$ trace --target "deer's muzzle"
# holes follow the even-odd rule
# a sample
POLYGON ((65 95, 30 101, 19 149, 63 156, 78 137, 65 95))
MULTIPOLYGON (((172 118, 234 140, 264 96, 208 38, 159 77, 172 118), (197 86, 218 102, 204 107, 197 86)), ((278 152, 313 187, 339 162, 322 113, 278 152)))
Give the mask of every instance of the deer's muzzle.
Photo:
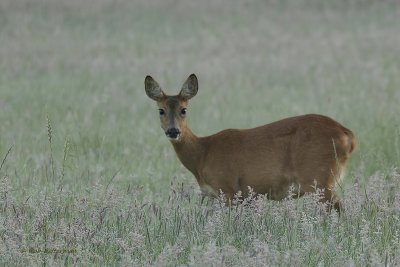
POLYGON ((177 139, 178 139, 181 133, 179 129, 177 128, 172 128, 168 129, 165 133, 168 138, 176 140, 177 139))

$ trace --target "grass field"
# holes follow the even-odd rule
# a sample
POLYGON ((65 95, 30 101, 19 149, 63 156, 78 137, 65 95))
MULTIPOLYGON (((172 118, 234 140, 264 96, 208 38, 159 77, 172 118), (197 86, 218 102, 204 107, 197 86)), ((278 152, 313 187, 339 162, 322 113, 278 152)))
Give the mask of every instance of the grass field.
POLYGON ((400 3, 396 1, 343 0, 335 1, 303 0, 237 0, 231 1, 133 0, 1 0, 0 5, 0 185, 0 265, 23 265, 221 266, 400 266, 400 3), (157 107, 144 93, 144 77, 150 73, 171 94, 178 92, 182 83, 191 72, 199 77, 199 94, 190 102, 188 123, 197 135, 208 135, 225 128, 249 128, 290 116, 309 113, 319 113, 332 117, 354 131, 358 138, 358 148, 349 161, 345 179, 338 191, 347 210, 339 217, 336 213, 326 214, 316 194, 298 200, 272 201, 259 197, 230 208, 217 201, 201 204, 197 185, 192 175, 178 161, 171 145, 160 128, 157 107))

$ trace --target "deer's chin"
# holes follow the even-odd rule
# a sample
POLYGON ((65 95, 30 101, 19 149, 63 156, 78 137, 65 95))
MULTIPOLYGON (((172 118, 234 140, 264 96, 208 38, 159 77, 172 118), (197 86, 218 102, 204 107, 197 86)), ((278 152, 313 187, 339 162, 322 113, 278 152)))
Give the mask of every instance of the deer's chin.
POLYGON ((175 137, 168 137, 168 139, 172 142, 179 142, 181 139, 181 135, 179 135, 175 137))

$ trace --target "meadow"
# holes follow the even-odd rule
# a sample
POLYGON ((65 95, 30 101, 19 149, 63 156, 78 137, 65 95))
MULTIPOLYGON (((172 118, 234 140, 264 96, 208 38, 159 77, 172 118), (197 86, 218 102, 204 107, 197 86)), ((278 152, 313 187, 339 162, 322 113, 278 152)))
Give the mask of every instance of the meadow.
POLYGON ((340 0, 336 1, 302 0, 215 0, 193 1, 171 0, 1 0, 0 5, 0 265, 9 266, 65 265, 92 266, 116 265, 121 266, 400 266, 400 3, 395 0, 340 0), (199 93, 190 103, 188 110, 189 125, 194 133, 202 137, 227 128, 250 128, 290 116, 313 113, 330 116, 352 130, 358 138, 358 147, 348 162, 345 180, 336 190, 343 200, 345 211, 339 216, 336 212, 326 213, 318 193, 295 199, 272 201, 260 196, 251 196, 235 206, 228 207, 218 200, 202 202, 195 179, 179 162, 171 145, 160 128, 157 107, 144 93, 144 77, 151 74, 170 94, 175 94, 190 73, 195 73, 199 79, 199 93))

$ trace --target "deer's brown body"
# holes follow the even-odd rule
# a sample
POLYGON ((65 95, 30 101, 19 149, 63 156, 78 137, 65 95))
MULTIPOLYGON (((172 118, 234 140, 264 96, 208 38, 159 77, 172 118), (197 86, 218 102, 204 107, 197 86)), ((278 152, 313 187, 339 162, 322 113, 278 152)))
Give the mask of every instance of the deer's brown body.
POLYGON ((352 132, 335 121, 325 116, 312 114, 288 118, 252 129, 239 130, 235 129, 228 129, 207 137, 198 137, 191 132, 186 123, 185 117, 188 100, 197 93, 197 78, 192 74, 185 83, 179 95, 175 96, 167 96, 150 76, 146 77, 145 83, 147 95, 158 102, 162 127, 171 141, 180 160, 187 169, 193 173, 203 193, 212 196, 218 196, 220 189, 229 200, 239 191, 246 195, 250 186, 256 193, 265 194, 272 199, 279 200, 287 196, 289 188, 293 185, 300 195, 315 191, 315 187, 324 189, 325 196, 324 201, 329 201, 339 210, 341 205, 332 190, 338 180, 342 176, 346 161, 355 147, 355 138, 352 132))

